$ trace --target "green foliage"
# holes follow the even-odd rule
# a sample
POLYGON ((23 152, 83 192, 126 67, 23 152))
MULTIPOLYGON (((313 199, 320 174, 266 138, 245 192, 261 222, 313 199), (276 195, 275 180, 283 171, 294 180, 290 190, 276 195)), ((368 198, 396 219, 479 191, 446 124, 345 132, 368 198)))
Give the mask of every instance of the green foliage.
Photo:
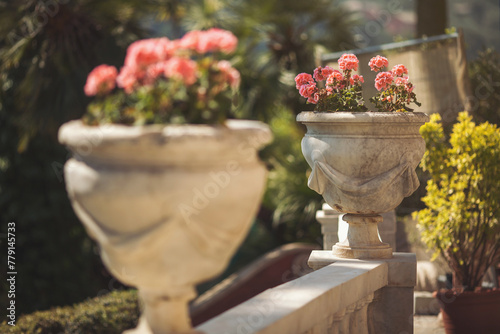
POLYGON ((94 298, 73 306, 61 307, 45 311, 40 311, 20 317, 16 322, 16 326, 9 326, 5 320, 0 325, 0 332, 6 334, 85 334, 89 333, 96 334, 101 334, 120 333, 125 330, 135 327, 137 323, 139 315, 139 306, 136 290, 129 290, 127 291, 115 291, 104 296, 94 298))
POLYGON ((482 121, 487 121, 500 127, 500 54, 491 48, 480 52, 477 59, 470 63, 469 68, 469 73, 471 80, 472 92, 476 98, 473 102, 474 112, 475 117, 482 121))
POLYGON ((341 92, 334 92, 330 95, 320 98, 315 108, 316 111, 324 112, 331 111, 367 111, 362 95, 362 90, 361 86, 349 86, 341 92))
POLYGON ((413 103, 420 107, 421 103, 417 101, 415 92, 408 92, 403 85, 400 86, 392 84, 390 88, 386 90, 378 92, 376 96, 370 98, 370 102, 372 102, 375 106, 379 112, 412 112, 414 109, 408 107, 409 103, 413 103))
POLYGON ((429 172, 431 177, 427 184, 427 195, 423 198, 426 208, 418 212, 418 225, 422 232, 423 242, 431 249, 435 250, 434 258, 441 253, 449 263, 455 274, 454 288, 472 290, 480 285, 487 268, 500 258, 500 188, 498 184, 500 180, 500 129, 488 123, 476 125, 467 112, 461 112, 447 144, 438 113, 433 115, 430 122, 421 127, 421 133, 426 142, 426 151, 423 162, 423 169, 429 172))
MULTIPOLYGON (((308 98, 308 102, 316 103, 315 111, 321 112, 344 111, 366 111, 367 109, 364 105, 364 100, 362 94, 361 82, 364 81, 357 75, 352 75, 352 69, 343 69, 343 74, 328 67, 323 68, 319 67, 314 71, 314 77, 316 81, 321 82, 326 78, 326 88, 318 88, 314 82, 310 82, 300 86, 299 91, 301 95, 308 98)), ((350 55, 354 57, 356 66, 359 62, 355 56, 350 55)), ((340 66, 342 57, 339 61, 340 66)), ((297 78, 302 75, 301 73, 297 78)))

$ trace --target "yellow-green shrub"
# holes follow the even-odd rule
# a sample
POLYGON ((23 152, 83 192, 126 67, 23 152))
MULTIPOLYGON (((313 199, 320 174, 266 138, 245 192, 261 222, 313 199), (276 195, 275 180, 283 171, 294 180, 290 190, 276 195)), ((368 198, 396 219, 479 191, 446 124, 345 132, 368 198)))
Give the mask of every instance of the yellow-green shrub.
POLYGON ((418 212, 418 225, 422 232, 422 239, 427 246, 435 251, 435 256, 442 254, 448 262, 454 274, 454 289, 473 290, 480 285, 487 268, 500 258, 500 129, 489 123, 475 124, 467 112, 461 112, 448 141, 445 138, 439 114, 431 115, 431 121, 420 128, 426 143, 426 152, 423 159, 423 169, 429 172, 431 177, 427 184, 427 195, 422 199, 427 207, 418 212))

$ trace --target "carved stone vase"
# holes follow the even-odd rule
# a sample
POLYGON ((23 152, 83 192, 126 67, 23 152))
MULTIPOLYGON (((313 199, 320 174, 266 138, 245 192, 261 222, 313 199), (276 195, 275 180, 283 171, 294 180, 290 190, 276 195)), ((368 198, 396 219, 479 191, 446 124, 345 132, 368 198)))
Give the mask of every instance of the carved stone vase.
POLYGON ((120 125, 87 126, 78 121, 67 122, 59 130, 59 140, 74 154, 64 168, 67 191, 74 209, 90 236, 98 242, 103 262, 114 276, 124 283, 137 288, 144 308, 137 328, 125 333, 194 333, 188 313, 188 302, 195 297, 195 285, 220 273, 224 270, 233 254, 248 232, 264 191, 267 170, 258 158, 257 150, 272 140, 272 136, 267 126, 259 122, 233 120, 223 126, 195 125, 141 126, 135 127, 120 125))
POLYGON ((377 224, 383 220, 380 214, 392 210, 402 202, 403 198, 412 194, 420 186, 415 170, 422 158, 425 151, 425 142, 418 130, 429 118, 423 113, 337 112, 328 113, 318 112, 302 112, 297 117, 297 121, 307 126, 307 132, 302 141, 302 152, 312 170, 308 180, 308 187, 320 194, 331 207, 341 213, 345 213, 343 219, 349 223, 347 239, 333 246, 334 255, 344 258, 392 258, 392 249, 388 244, 380 241, 377 224))

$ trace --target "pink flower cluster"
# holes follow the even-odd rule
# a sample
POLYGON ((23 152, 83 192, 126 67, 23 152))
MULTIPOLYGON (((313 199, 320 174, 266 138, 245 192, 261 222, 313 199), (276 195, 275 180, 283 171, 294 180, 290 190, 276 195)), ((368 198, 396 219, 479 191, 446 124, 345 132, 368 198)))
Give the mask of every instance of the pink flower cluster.
POLYGON ((378 73, 375 79, 375 86, 378 91, 382 90, 386 90, 392 83, 394 79, 393 73, 389 72, 381 72, 379 73, 378 73))
POLYGON ((358 69, 359 60, 357 58, 354 54, 344 54, 338 61, 339 67, 345 74, 328 66, 322 67, 317 67, 314 71, 312 76, 306 73, 300 73, 295 77, 296 87, 299 91, 300 95, 306 98, 308 103, 317 104, 320 98, 333 94, 334 90, 341 90, 348 86, 360 85, 364 80, 362 76, 356 74, 351 76, 351 71, 358 69), (320 82, 326 80, 326 89, 319 89, 316 82, 320 82))
POLYGON ((103 64, 98 66, 91 71, 88 76, 87 81, 84 87, 84 91, 87 96, 100 95, 106 94, 115 88, 115 83, 117 76, 117 69, 113 66, 103 64))
MULTIPOLYGON (((367 109, 364 103, 361 84, 364 83, 364 77, 354 73, 358 68, 359 61, 354 54, 343 54, 338 61, 340 71, 327 66, 315 68, 313 75, 305 73, 298 74, 295 79, 296 86, 301 96, 306 98, 308 103, 316 104, 315 111, 334 111, 338 110, 353 111, 366 111, 367 109), (326 79, 324 89, 320 83, 326 79)), ((372 71, 378 72, 375 79, 375 86, 379 93, 369 99, 379 111, 405 112, 414 110, 406 106, 412 103, 421 106, 413 92, 414 88, 407 75, 409 70, 402 64, 395 65, 390 71, 382 72, 384 68, 389 66, 388 58, 378 55, 370 59, 368 64, 372 71)))
MULTIPOLYGON (((383 72, 378 73, 375 79, 375 86, 378 91, 387 90, 394 82, 398 86, 405 86, 407 92, 410 93, 413 91, 414 86, 408 81, 408 77, 404 77, 404 74, 408 74, 408 70, 403 64, 398 64, 393 67, 391 71, 383 72)), ((369 65, 372 71, 378 72, 389 65, 387 58, 377 55, 369 60, 369 65)))
POLYGON ((225 60, 224 60, 217 62, 217 67, 221 72, 224 77, 225 81, 229 82, 230 86, 234 88, 236 88, 239 86, 241 78, 240 77, 240 73, 234 68, 232 66, 230 62, 225 60))
MULTIPOLYGON (((190 58, 191 53, 202 54, 213 52, 231 53, 236 49, 237 39, 231 32, 214 28, 204 31, 192 31, 188 33, 180 40, 170 40, 166 38, 155 38, 136 41, 128 47, 124 64, 118 75, 115 67, 112 76, 108 65, 106 72, 100 65, 89 74, 84 90, 87 96, 110 92, 115 87, 115 83, 129 94, 141 86, 153 84, 160 77, 171 79, 180 80, 187 86, 193 85, 197 81, 199 68, 197 63, 190 58)), ((222 77, 234 88, 239 84, 240 73, 226 61, 221 61, 214 66, 222 73, 222 77)))
POLYGON ((328 78, 335 70, 332 68, 328 66, 327 66, 323 68, 322 67, 318 67, 314 70, 313 77, 316 81, 322 81, 328 78))
MULTIPOLYGON (((318 89, 316 83, 311 75, 307 73, 300 73, 295 77, 296 87, 299 91, 300 95, 308 99, 307 101, 310 103, 317 103, 318 95, 317 96, 318 89)), ((315 69, 315 75, 322 77, 321 70, 315 69)))
POLYGON ((344 78, 344 77, 340 71, 336 70, 335 69, 327 79, 326 82, 326 89, 329 93, 333 93, 333 89, 341 89, 345 87, 344 78))
POLYGON ((355 55, 353 54, 343 54, 338 61, 339 66, 340 70, 344 71, 347 70, 353 70, 357 71, 358 69, 358 65, 359 61, 355 55))
POLYGON ((374 57, 369 61, 369 65, 372 71, 378 72, 379 71, 383 68, 388 66, 389 63, 388 62, 387 58, 378 55, 374 57))
POLYGON ((400 64, 399 65, 395 65, 392 70, 393 75, 398 76, 396 77, 401 77, 405 74, 408 74, 408 70, 404 65, 400 64))
POLYGON ((231 32, 217 28, 213 28, 206 31, 192 31, 187 33, 180 41, 180 47, 183 48, 193 50, 202 54, 209 52, 215 52, 220 51, 224 53, 230 53, 234 52, 237 46, 237 39, 231 32))
POLYGON ((298 89, 300 89, 301 86, 308 85, 315 85, 315 82, 313 78, 310 74, 306 73, 300 73, 295 77, 296 87, 298 89))
MULTIPOLYGON (((413 102, 418 106, 422 105, 416 100, 416 94, 413 92, 414 88, 407 75, 409 70, 404 65, 400 64, 393 66, 392 70, 384 72, 377 73, 375 80, 375 86, 379 93, 370 99, 380 111, 388 111, 399 112, 412 111, 414 110, 406 106, 413 102)), ((370 60, 369 65, 373 71, 378 72, 389 65, 386 58, 381 56, 376 56, 370 60)))
POLYGON ((354 74, 350 79, 351 86, 352 85, 358 85, 360 83, 364 83, 364 79, 363 76, 356 74, 354 74))

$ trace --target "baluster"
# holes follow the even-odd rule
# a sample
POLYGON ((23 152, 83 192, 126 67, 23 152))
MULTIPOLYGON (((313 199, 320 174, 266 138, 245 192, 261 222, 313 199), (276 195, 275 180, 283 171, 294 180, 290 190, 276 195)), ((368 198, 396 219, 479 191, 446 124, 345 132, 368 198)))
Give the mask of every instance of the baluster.
POLYGON ((339 334, 351 334, 350 329, 350 324, 352 316, 352 314, 355 309, 355 303, 351 305, 347 306, 345 310, 345 315, 340 323, 339 332, 339 334))
POLYGON ((345 310, 343 310, 341 311, 336 313, 330 317, 331 321, 331 325, 329 330, 328 333, 331 334, 338 334, 340 330, 340 326, 342 321, 345 316, 345 310))
POLYGON ((367 315, 368 306, 373 299, 373 294, 369 294, 363 298, 358 301, 355 305, 355 310, 353 315, 351 319, 351 334, 369 334, 368 327, 368 313, 367 315))

